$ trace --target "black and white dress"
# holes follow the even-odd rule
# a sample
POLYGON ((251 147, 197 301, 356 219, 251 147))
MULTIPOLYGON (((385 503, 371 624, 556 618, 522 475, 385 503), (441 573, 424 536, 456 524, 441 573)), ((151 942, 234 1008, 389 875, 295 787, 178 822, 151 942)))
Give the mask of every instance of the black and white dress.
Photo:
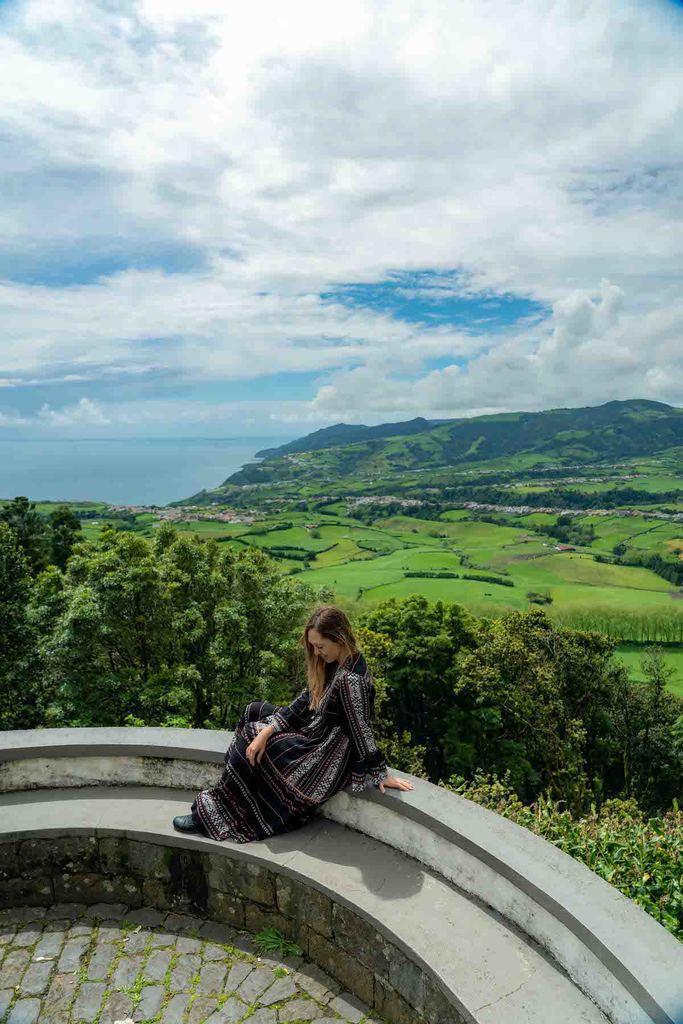
POLYGON ((317 808, 342 788, 358 794, 370 783, 377 786, 388 774, 386 763, 374 740, 370 724, 374 714, 375 687, 363 654, 358 651, 340 664, 335 661, 325 665, 326 684, 319 709, 309 709, 310 693, 307 686, 289 706, 280 707, 267 702, 254 701, 247 704, 237 724, 233 740, 225 755, 225 766, 217 786, 199 792, 192 806, 192 815, 199 829, 210 838, 246 843, 296 829, 312 818, 317 808), (246 756, 246 748, 265 725, 273 725, 276 731, 268 739, 260 760, 251 765, 246 756))

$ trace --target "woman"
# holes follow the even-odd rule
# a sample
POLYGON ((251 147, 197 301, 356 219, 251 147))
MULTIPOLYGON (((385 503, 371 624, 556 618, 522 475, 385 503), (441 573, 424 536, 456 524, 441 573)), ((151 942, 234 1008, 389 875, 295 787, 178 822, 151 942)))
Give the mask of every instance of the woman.
POLYGON ((374 714, 375 689, 366 661, 358 646, 350 623, 343 610, 330 604, 317 608, 306 623, 302 638, 305 654, 308 685, 289 706, 281 707, 255 700, 246 705, 225 758, 225 767, 216 787, 198 792, 189 814, 174 817, 173 826, 180 832, 198 832, 218 841, 250 842, 296 829, 313 817, 316 808, 349 784, 351 793, 361 792, 369 779, 384 793, 385 787, 409 790, 414 788, 409 781, 389 776, 383 756, 377 749, 369 723, 374 714))

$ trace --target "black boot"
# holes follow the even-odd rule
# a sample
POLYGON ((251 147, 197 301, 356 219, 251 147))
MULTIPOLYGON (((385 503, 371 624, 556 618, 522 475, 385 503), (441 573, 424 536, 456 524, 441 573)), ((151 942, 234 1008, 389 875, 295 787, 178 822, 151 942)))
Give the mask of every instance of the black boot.
POLYGON ((173 820, 173 825, 176 830, 185 833, 191 833, 204 834, 196 825, 192 813, 189 814, 176 816, 173 820))

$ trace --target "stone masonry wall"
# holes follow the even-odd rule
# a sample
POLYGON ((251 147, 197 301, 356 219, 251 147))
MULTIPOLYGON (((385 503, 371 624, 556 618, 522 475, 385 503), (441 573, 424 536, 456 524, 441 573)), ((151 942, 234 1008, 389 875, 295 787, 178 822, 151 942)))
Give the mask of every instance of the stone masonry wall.
POLYGON ((82 836, 29 839, 0 843, 0 907, 47 906, 54 902, 121 903, 133 908, 145 906, 163 910, 176 910, 257 932, 266 927, 275 927, 301 947, 304 954, 380 1014, 399 1024, 462 1024, 462 1018, 433 978, 359 915, 311 886, 221 851, 214 853, 165 846, 114 836, 82 836))

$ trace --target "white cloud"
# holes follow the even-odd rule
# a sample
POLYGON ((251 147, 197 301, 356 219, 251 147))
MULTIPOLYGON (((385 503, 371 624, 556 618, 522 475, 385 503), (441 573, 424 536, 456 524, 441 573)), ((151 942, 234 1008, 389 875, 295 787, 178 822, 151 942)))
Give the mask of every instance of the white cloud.
POLYGON ((21 427, 31 425, 31 419, 27 417, 23 417, 12 413, 8 414, 0 411, 0 427, 21 427))
POLYGON ((51 426, 68 427, 76 425, 107 425, 112 422, 105 414, 99 404, 83 396, 76 404, 58 410, 51 408, 48 403, 44 403, 38 413, 39 417, 51 426))
POLYGON ((52 286, 0 281, 0 383, 4 397, 43 386, 32 411, 5 408, 0 425, 135 427, 139 423, 220 423, 227 414, 303 426, 343 419, 359 421, 580 404, 639 396, 681 403, 683 307, 680 296, 683 127, 680 9, 661 0, 544 3, 540 0, 431 0, 429 4, 352 0, 337 7, 305 0, 227 5, 221 0, 201 0, 190 9, 178 0, 137 0, 85 5, 69 0, 25 0, 2 8, 3 107, 0 127, 9 143, 0 157, 1 227, 9 268, 35 258, 103 260, 101 277, 88 285, 52 286), (380 282, 392 271, 435 268, 413 297, 426 302, 484 290, 522 294, 553 307, 549 323, 530 321, 495 337, 450 327, 402 323, 383 313, 321 302, 318 294, 344 282, 380 282), (320 379, 312 398, 212 406, 200 399, 202 382, 243 380, 280 371, 315 371, 320 379), (153 268, 106 271, 108 255, 196 252, 206 266, 178 276, 153 268), (92 387, 121 380, 150 382, 147 400, 93 398, 92 387), (197 386, 197 401, 163 399, 152 382, 162 370, 197 386), (451 357, 455 365, 415 377, 423 358, 451 357), (89 394, 60 402, 60 387, 80 384, 89 394), (48 383, 57 397, 44 402, 48 383))

